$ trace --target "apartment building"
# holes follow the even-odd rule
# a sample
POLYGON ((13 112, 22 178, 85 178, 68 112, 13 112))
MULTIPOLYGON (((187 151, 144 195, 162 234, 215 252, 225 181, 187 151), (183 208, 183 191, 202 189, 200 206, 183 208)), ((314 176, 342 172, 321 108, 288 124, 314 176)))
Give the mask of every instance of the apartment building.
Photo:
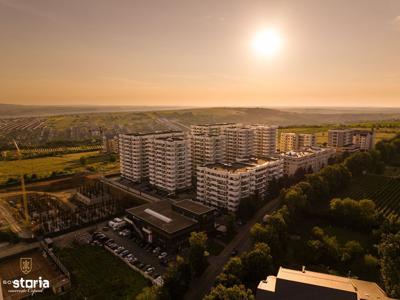
POLYGON ((276 154, 277 148, 278 126, 274 125, 252 125, 254 132, 254 140, 253 145, 254 149, 253 152, 253 156, 258 157, 267 157, 276 154))
POLYGON ((234 162, 238 160, 246 159, 252 157, 254 152, 254 139, 255 133, 254 129, 250 126, 242 126, 240 127, 226 128, 224 133, 225 137, 226 149, 226 162, 234 162))
POLYGON ((193 176, 195 176, 197 166, 200 165, 214 163, 219 162, 223 163, 226 159, 226 151, 225 136, 221 134, 219 135, 197 134, 192 134, 190 137, 192 153, 192 158, 193 176))
POLYGON ((307 171, 311 168, 314 173, 318 171, 328 164, 328 159, 335 154, 335 149, 330 147, 326 148, 314 147, 306 148, 302 150, 295 151, 291 151, 281 154, 284 161, 284 173, 290 176, 295 174, 298 169, 302 168, 307 171))
POLYGON ((316 137, 314 134, 300 133, 298 135, 298 149, 300 149, 308 147, 315 147, 316 145, 316 137))
POLYGON ((353 143, 353 140, 354 130, 350 129, 332 129, 328 130, 328 146, 338 148, 343 147, 349 145, 353 143))
POLYGON ((238 209, 241 199, 252 196, 256 194, 263 196, 267 189, 269 181, 273 178, 278 178, 283 176, 283 160, 280 158, 250 159, 228 164, 220 164, 220 163, 198 166, 197 171, 197 200, 207 205, 224 209, 234 212, 238 209))
POLYGON ((279 149, 281 153, 284 153, 290 151, 297 150, 298 148, 298 137, 296 133, 288 133, 284 132, 280 134, 280 138, 279 149))
POLYGON ((314 134, 296 133, 289 133, 283 132, 285 133, 281 133, 280 138, 279 149, 281 153, 287 152, 290 151, 297 150, 308 147, 312 147, 316 146, 316 138, 314 134))
POLYGON ((108 136, 104 135, 103 138, 102 151, 103 153, 112 154, 118 154, 119 152, 119 143, 118 136, 108 136))
POLYGON ((337 300, 388 300, 393 299, 388 297, 386 293, 374 282, 365 281, 349 277, 345 277, 310 271, 306 270, 304 266, 302 270, 287 269, 280 266, 277 276, 270 276, 260 282, 257 288, 256 296, 256 300, 290 300, 294 299, 299 300, 322 299, 337 300))
POLYGON ((368 151, 373 149, 375 144, 375 134, 374 130, 355 130, 353 134, 352 143, 358 147, 361 151, 368 151))
POLYGON ((208 135, 217 136, 223 134, 226 128, 234 128, 242 126, 240 125, 242 124, 234 123, 216 123, 214 124, 207 124, 191 125, 190 127, 192 136, 193 135, 208 135))
POLYGON ((150 148, 148 160, 149 174, 149 183, 159 189, 160 189, 172 194, 176 193, 176 191, 190 188, 192 184, 191 177, 192 172, 191 155, 190 141, 184 137, 174 136, 168 137, 157 137, 150 144, 150 148))
POLYGON ((180 131, 166 131, 164 132, 145 133, 123 134, 119 134, 119 143, 120 165, 121 177, 134 182, 140 182, 149 177, 149 157, 152 144, 155 138, 170 137, 184 137, 184 133, 180 131))

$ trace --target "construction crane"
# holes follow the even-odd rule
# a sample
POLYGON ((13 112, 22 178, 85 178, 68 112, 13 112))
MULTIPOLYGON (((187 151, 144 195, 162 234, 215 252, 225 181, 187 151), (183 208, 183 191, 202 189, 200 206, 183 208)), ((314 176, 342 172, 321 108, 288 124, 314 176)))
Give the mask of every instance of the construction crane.
MULTIPOLYGON (((21 186, 23 201, 24 209, 24 213, 26 227, 30 225, 30 219, 28 209, 27 198, 25 186, 25 180, 24 175, 21 168, 20 174, 21 186)), ((17 152, 18 160, 20 161, 22 157, 22 155, 17 143, 16 142, 14 139, 13 142, 16 148, 17 152)))

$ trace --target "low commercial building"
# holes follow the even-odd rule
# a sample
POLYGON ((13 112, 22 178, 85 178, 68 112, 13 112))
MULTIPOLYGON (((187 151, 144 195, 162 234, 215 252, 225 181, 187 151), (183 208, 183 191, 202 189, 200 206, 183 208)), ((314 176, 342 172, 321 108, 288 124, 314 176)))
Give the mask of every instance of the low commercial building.
POLYGON ((290 151, 286 153, 281 154, 284 161, 284 173, 290 176, 295 174, 298 169, 302 168, 307 172, 310 168, 313 172, 317 172, 321 169, 328 164, 328 159, 335 154, 335 148, 330 148, 310 147, 303 150, 295 151, 290 151))
POLYGON ((190 142, 187 138, 173 136, 171 137, 159 137, 154 139, 150 146, 150 154, 148 159, 149 165, 149 183, 159 189, 175 195, 177 191, 186 189, 192 187, 192 176, 191 153, 190 142))
POLYGON ((308 300, 312 299, 331 300, 391 300, 384 291, 374 282, 364 281, 351 278, 338 276, 316 272, 309 271, 304 268, 300 271, 280 267, 277 276, 268 276, 266 280, 261 281, 257 287, 256 300, 308 300))
POLYGON ((128 215, 127 218, 130 222, 136 234, 145 241, 162 247, 168 249, 179 249, 186 245, 191 232, 201 230, 208 231, 213 230, 215 209, 190 200, 184 200, 176 202, 172 202, 167 200, 146 204, 128 209, 126 211, 128 215))
POLYGON ((166 131, 162 132, 145 133, 119 134, 120 167, 121 175, 122 178, 135 182, 140 182, 149 178, 149 159, 151 147, 154 139, 166 137, 184 137, 184 133, 180 131, 166 131))
POLYGON ((207 205, 224 209, 234 212, 238 209, 241 199, 257 195, 263 198, 268 186, 268 182, 274 178, 280 178, 283 174, 283 160, 280 158, 267 158, 263 159, 250 159, 228 164, 223 164, 217 163, 197 167, 197 200, 207 205))

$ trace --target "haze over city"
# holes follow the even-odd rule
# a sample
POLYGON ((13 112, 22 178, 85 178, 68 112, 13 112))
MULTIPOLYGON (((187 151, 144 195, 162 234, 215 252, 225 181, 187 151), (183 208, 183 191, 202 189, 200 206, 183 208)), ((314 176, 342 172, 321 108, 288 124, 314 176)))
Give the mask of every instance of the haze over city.
POLYGON ((395 0, 374 1, 370 0, 340 1, 297 0, 291 1, 117 1, 98 0, 94 1, 0 0, 0 35, 2 42, 0 50, 0 103, 20 104, 99 105, 161 105, 196 106, 400 106, 400 2, 395 0))

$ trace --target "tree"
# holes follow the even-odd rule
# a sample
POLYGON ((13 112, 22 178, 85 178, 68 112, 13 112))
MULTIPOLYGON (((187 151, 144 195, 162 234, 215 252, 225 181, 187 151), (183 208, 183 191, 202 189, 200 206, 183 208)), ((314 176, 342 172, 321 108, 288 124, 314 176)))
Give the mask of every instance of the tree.
POLYGON ((304 194, 303 190, 298 187, 299 186, 295 186, 293 187, 288 189, 283 199, 284 202, 287 206, 288 207, 291 214, 296 215, 297 213, 304 212, 308 204, 307 200, 307 196, 304 194))
POLYGON ((242 261, 240 257, 232 257, 224 267, 223 269, 223 273, 228 274, 230 274, 236 277, 241 280, 243 279, 244 273, 244 267, 242 261))
POLYGON ((189 257, 188 261, 194 276, 198 276, 202 274, 208 264, 206 253, 207 236, 205 232, 191 232, 189 239, 189 257))
POLYGON ((183 299, 184 295, 188 288, 190 283, 191 277, 191 270, 189 264, 184 261, 183 258, 178 256, 175 263, 170 264, 168 268, 164 277, 164 284, 160 291, 160 300, 168 300, 183 299))
POLYGON ((346 261, 353 260, 359 258, 363 255, 364 251, 363 247, 361 245, 358 241, 348 241, 344 246, 342 249, 342 255, 341 259, 342 261, 346 261))
POLYGON ((159 287, 155 286, 150 286, 152 287, 145 287, 141 292, 141 293, 136 296, 136 300, 158 300, 159 298, 159 287))
POLYGON ((378 247, 378 252, 380 256, 381 274, 387 293, 392 297, 400 297, 400 267, 400 232, 393 234, 384 235, 381 242, 378 247))
POLYGON ((254 300, 254 297, 250 289, 246 290, 244 286, 240 285, 240 286, 236 285, 231 287, 225 287, 222 285, 218 285, 214 288, 213 288, 209 295, 208 295, 203 299, 206 300, 254 300))
POLYGON ((268 232, 266 228, 262 224, 258 223, 254 224, 256 225, 253 225, 250 231, 250 237, 252 241, 254 244, 262 242, 267 242, 268 240, 268 232))
POLYGON ((272 260, 271 251, 268 245, 264 243, 257 243, 254 247, 254 249, 250 251, 243 254, 241 258, 243 263, 244 278, 247 283, 255 283, 261 280, 266 278, 266 276, 272 272, 272 260))

